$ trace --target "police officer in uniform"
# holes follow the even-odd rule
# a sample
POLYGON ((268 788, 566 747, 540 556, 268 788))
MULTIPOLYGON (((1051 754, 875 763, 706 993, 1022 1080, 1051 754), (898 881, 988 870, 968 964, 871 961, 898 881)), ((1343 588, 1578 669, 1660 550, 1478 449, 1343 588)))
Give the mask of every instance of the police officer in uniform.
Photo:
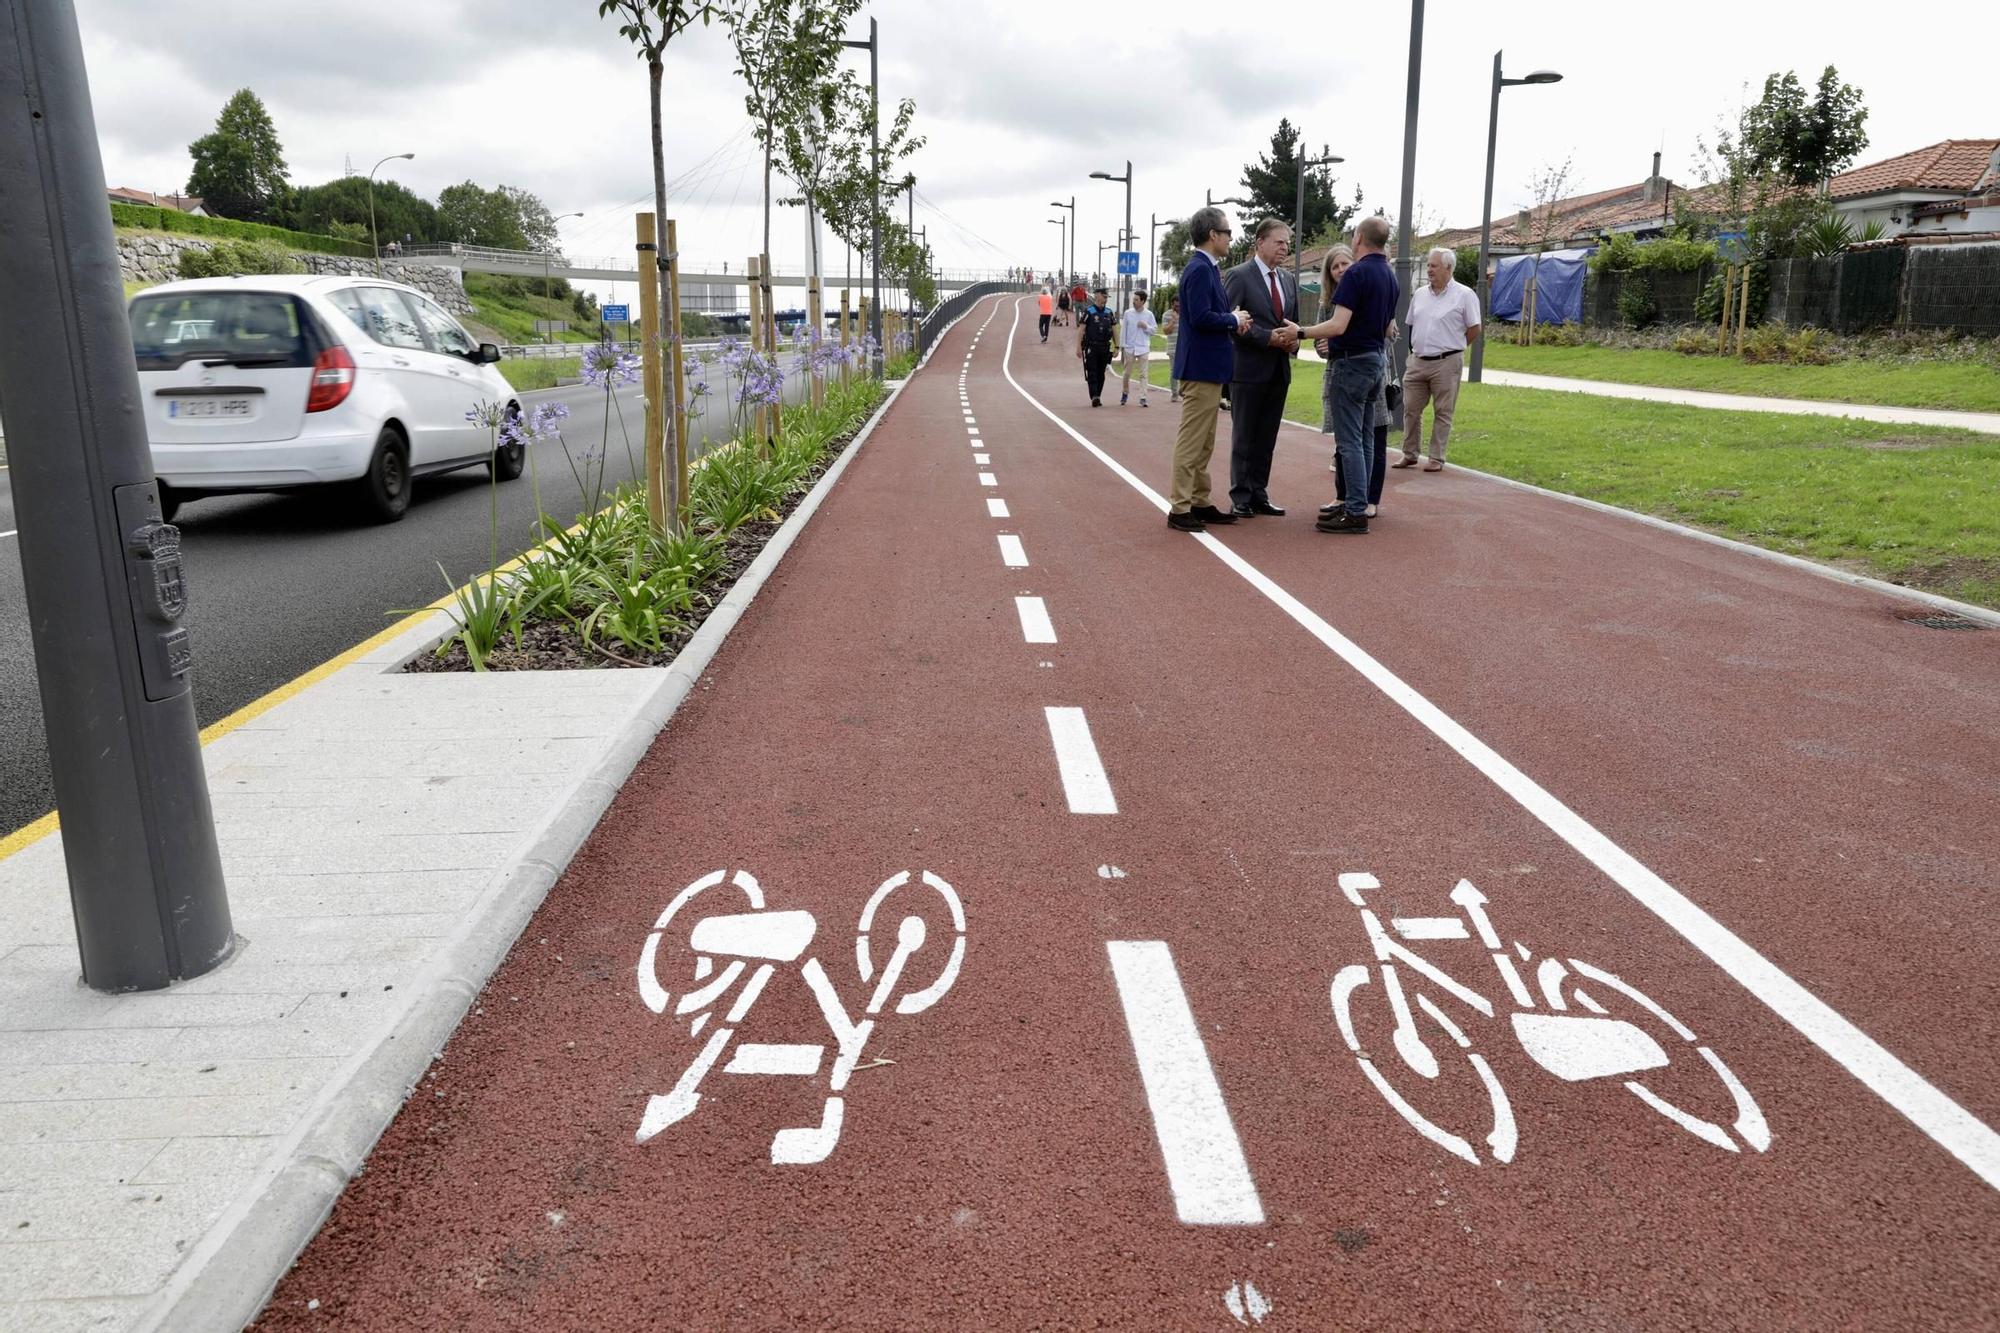
POLYGON ((1092 407, 1099 407, 1107 370, 1112 358, 1112 339, 1118 323, 1118 315, 1107 306, 1109 292, 1106 286, 1097 286, 1094 291, 1094 299, 1080 309, 1078 315, 1079 338, 1078 355, 1083 362, 1092 407))

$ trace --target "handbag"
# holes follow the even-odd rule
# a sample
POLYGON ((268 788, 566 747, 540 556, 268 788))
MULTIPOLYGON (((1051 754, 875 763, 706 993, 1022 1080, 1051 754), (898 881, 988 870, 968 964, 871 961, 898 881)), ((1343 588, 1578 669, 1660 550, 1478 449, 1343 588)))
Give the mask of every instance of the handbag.
POLYGON ((1386 387, 1386 400, 1388 412, 1392 422, 1401 420, 1403 413, 1403 390, 1399 380, 1391 380, 1386 387))

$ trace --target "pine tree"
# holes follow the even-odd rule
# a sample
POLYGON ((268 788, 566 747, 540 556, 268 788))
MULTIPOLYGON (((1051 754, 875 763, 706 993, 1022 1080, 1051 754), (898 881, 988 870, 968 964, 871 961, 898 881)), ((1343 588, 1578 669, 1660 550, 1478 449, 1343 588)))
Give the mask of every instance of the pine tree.
MULTIPOLYGON (((1301 132, 1285 117, 1270 140, 1271 151, 1245 167, 1241 181, 1259 216, 1273 216, 1291 224, 1295 217, 1301 132)), ((1345 230, 1361 203, 1362 195, 1357 188, 1352 205, 1341 206, 1334 197, 1335 176, 1329 167, 1317 167, 1307 170, 1302 235, 1294 240, 1301 247, 1310 239, 1345 230)), ((1324 144, 1315 156, 1329 156, 1330 148, 1324 144)))
POLYGON ((188 181, 188 193, 201 197, 208 213, 248 221, 266 221, 283 204, 287 192, 286 167, 276 129, 265 106, 255 93, 246 88, 233 93, 222 109, 214 130, 188 146, 194 165, 188 181))

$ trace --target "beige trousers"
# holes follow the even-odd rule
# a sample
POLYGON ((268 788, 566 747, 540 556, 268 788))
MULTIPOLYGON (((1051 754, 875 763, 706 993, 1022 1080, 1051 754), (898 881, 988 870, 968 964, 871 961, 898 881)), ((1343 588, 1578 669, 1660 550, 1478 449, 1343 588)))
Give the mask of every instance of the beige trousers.
POLYGON ((1428 452, 1429 459, 1441 463, 1445 461, 1452 421, 1461 381, 1464 357, 1462 352, 1455 352, 1438 360, 1426 361, 1412 355, 1406 363, 1403 380, 1404 412, 1403 457, 1416 460, 1424 408, 1428 402, 1433 408, 1433 421, 1428 452))
POLYGON ((1170 509, 1180 514, 1210 502, 1210 462, 1214 447, 1222 386, 1218 383, 1199 381, 1182 381, 1182 410, 1173 455, 1173 469, 1170 491, 1170 509))

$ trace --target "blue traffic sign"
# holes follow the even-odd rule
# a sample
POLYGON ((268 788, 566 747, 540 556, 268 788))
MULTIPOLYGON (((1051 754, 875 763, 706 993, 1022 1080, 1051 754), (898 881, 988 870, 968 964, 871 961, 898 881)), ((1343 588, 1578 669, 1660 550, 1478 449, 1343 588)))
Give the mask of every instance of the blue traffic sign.
POLYGON ((630 315, 629 306, 625 304, 607 304, 602 307, 601 312, 603 320, 607 322, 630 322, 630 315))
POLYGON ((1139 252, 1128 252, 1120 251, 1118 255, 1117 273, 1121 275, 1137 275, 1139 271, 1139 252))

